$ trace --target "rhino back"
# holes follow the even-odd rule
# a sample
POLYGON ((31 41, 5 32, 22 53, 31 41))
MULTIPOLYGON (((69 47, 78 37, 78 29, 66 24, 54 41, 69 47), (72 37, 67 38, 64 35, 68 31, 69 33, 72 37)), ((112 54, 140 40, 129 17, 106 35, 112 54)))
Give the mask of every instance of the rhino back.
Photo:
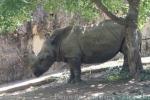
POLYGON ((124 37, 124 35, 122 31, 123 30, 123 26, 117 24, 112 21, 105 21, 101 23, 96 27, 88 31, 83 32, 79 38, 79 42, 83 55, 83 61, 86 63, 92 63, 103 62, 109 59, 110 59, 116 55, 119 51, 121 47, 122 42, 124 37))

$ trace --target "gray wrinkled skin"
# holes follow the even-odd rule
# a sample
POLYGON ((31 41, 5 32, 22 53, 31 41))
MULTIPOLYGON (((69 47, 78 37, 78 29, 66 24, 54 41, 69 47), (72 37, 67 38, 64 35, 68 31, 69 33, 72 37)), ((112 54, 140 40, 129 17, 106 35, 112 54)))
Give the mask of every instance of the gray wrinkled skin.
POLYGON ((123 52, 125 60, 124 61, 124 65, 122 66, 127 66, 127 65, 126 48, 124 44, 124 32, 123 34, 124 27, 115 23, 114 21, 109 20, 101 23, 96 27, 90 30, 83 32, 83 29, 79 26, 73 26, 75 27, 70 26, 60 29, 54 31, 52 36, 48 37, 45 42, 33 66, 32 66, 34 74, 37 76, 41 75, 48 70, 51 65, 56 61, 61 61, 66 62, 69 64, 70 68, 70 78, 68 82, 70 83, 74 83, 81 82, 80 73, 81 75, 81 70, 80 65, 83 63, 88 64, 97 63, 101 63, 107 61, 113 57, 119 52, 123 52))

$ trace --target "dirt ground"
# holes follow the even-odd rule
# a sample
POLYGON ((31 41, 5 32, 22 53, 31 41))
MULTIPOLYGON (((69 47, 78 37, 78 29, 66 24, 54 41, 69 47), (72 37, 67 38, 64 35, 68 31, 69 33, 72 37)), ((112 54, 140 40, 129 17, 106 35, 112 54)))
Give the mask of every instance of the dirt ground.
MULTIPOLYGON (((43 86, 35 87, 31 87, 25 90, 18 91, 11 93, 1 94, 0 96, 0 100, 150 100, 150 80, 138 82, 133 79, 129 80, 130 79, 126 80, 109 81, 104 81, 104 77, 108 71, 111 71, 108 68, 107 70, 95 73, 84 73, 86 74, 82 75, 82 79, 86 82, 85 83, 79 84, 67 84, 67 77, 62 76, 62 77, 58 79, 58 80, 51 83, 42 85, 43 86), (147 98, 145 99, 141 99, 142 97, 147 98)), ((150 65, 147 66, 150 67, 150 65)))

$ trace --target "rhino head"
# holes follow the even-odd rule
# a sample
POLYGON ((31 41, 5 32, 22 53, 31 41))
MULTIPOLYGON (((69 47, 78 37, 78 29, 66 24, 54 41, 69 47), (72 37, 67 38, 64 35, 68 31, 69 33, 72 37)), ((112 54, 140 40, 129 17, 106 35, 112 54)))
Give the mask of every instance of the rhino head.
POLYGON ((57 52, 62 40, 64 40, 62 39, 66 37, 65 36, 69 34, 72 28, 72 26, 69 26, 67 27, 55 30, 52 34, 51 36, 48 36, 43 44, 41 51, 40 51, 32 65, 31 68, 35 76, 37 76, 37 77, 41 75, 48 70, 51 65, 58 59, 55 58, 60 58, 56 56, 58 56, 57 52))
POLYGON ((46 39, 38 55, 37 55, 32 63, 32 64, 31 68, 35 76, 37 76, 37 77, 41 75, 48 70, 50 66, 54 63, 56 57, 55 54, 55 47, 53 43, 52 45, 52 42, 50 38, 49 38, 47 39, 46 39))

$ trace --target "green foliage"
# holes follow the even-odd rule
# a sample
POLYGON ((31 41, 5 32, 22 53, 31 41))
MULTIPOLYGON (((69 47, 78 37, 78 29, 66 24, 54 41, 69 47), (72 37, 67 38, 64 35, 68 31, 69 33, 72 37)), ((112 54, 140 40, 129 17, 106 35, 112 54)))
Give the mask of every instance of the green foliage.
POLYGON ((119 16, 123 17, 125 14, 126 16, 126 14, 128 10, 128 4, 124 2, 126 1, 123 0, 103 0, 103 4, 113 13, 119 16))
MULTIPOLYGON (((14 30, 19 25, 24 21, 31 19, 31 14, 36 7, 39 3, 43 5, 46 11, 51 12, 56 12, 60 9, 71 12, 77 14, 81 14, 79 15, 88 20, 89 20, 93 19, 99 16, 99 12, 96 8, 95 10, 95 4, 91 3, 91 0, 0 0, 0 33, 2 32, 6 32, 14 30)), ((128 4, 123 1, 125 0, 103 0, 104 5, 108 7, 109 10, 119 16, 125 16, 128 10, 128 4)), ((150 13, 150 0, 141 0, 141 4, 139 14, 139 24, 141 28, 145 22, 148 18, 150 13)))
POLYGON ((139 24, 140 28, 142 28, 144 23, 147 21, 148 21, 148 20, 150 16, 150 0, 141 0, 140 8, 139 15, 139 24))
POLYGON ((150 80, 150 68, 146 68, 140 75, 140 79, 138 80, 142 81, 145 81, 150 80))
POLYGON ((95 8, 93 4, 92 5, 91 0, 47 0, 47 1, 43 3, 46 10, 50 12, 56 12, 61 9, 77 14, 79 14, 86 19, 87 19, 89 20, 94 18, 98 16, 98 12, 95 8))
MULTIPOLYGON (((106 74, 104 78, 104 81, 109 82, 113 82, 123 80, 128 80, 132 78, 129 74, 129 71, 122 70, 121 65, 120 67, 116 67, 110 68, 107 70, 106 69, 106 74)), ((144 70, 141 74, 140 72, 139 78, 139 81, 146 81, 150 80, 150 68, 147 68, 145 69, 144 70)))
POLYGON ((0 10, 1 8, 0 13, 0 32, 4 32, 13 31, 17 26, 21 25, 22 22, 29 19, 30 17, 31 9, 35 8, 35 5, 34 4, 36 3, 32 2, 36 0, 1 0, 0 3, 0 10))
POLYGON ((106 71, 106 75, 105 80, 106 81, 112 82, 122 80, 127 80, 131 78, 129 75, 129 73, 125 71, 123 71, 125 72, 121 71, 121 67, 117 66, 119 67, 114 67, 109 69, 109 70, 106 71))
MULTIPOLYGON (((111 12, 115 13, 116 15, 124 17, 127 13, 128 9, 128 4, 124 1, 126 0, 103 0, 103 2, 107 8, 109 8, 111 12)), ((142 28, 145 22, 148 21, 148 20, 150 16, 150 0, 141 0, 139 12, 139 16, 138 21, 139 19, 139 28, 142 28)))

